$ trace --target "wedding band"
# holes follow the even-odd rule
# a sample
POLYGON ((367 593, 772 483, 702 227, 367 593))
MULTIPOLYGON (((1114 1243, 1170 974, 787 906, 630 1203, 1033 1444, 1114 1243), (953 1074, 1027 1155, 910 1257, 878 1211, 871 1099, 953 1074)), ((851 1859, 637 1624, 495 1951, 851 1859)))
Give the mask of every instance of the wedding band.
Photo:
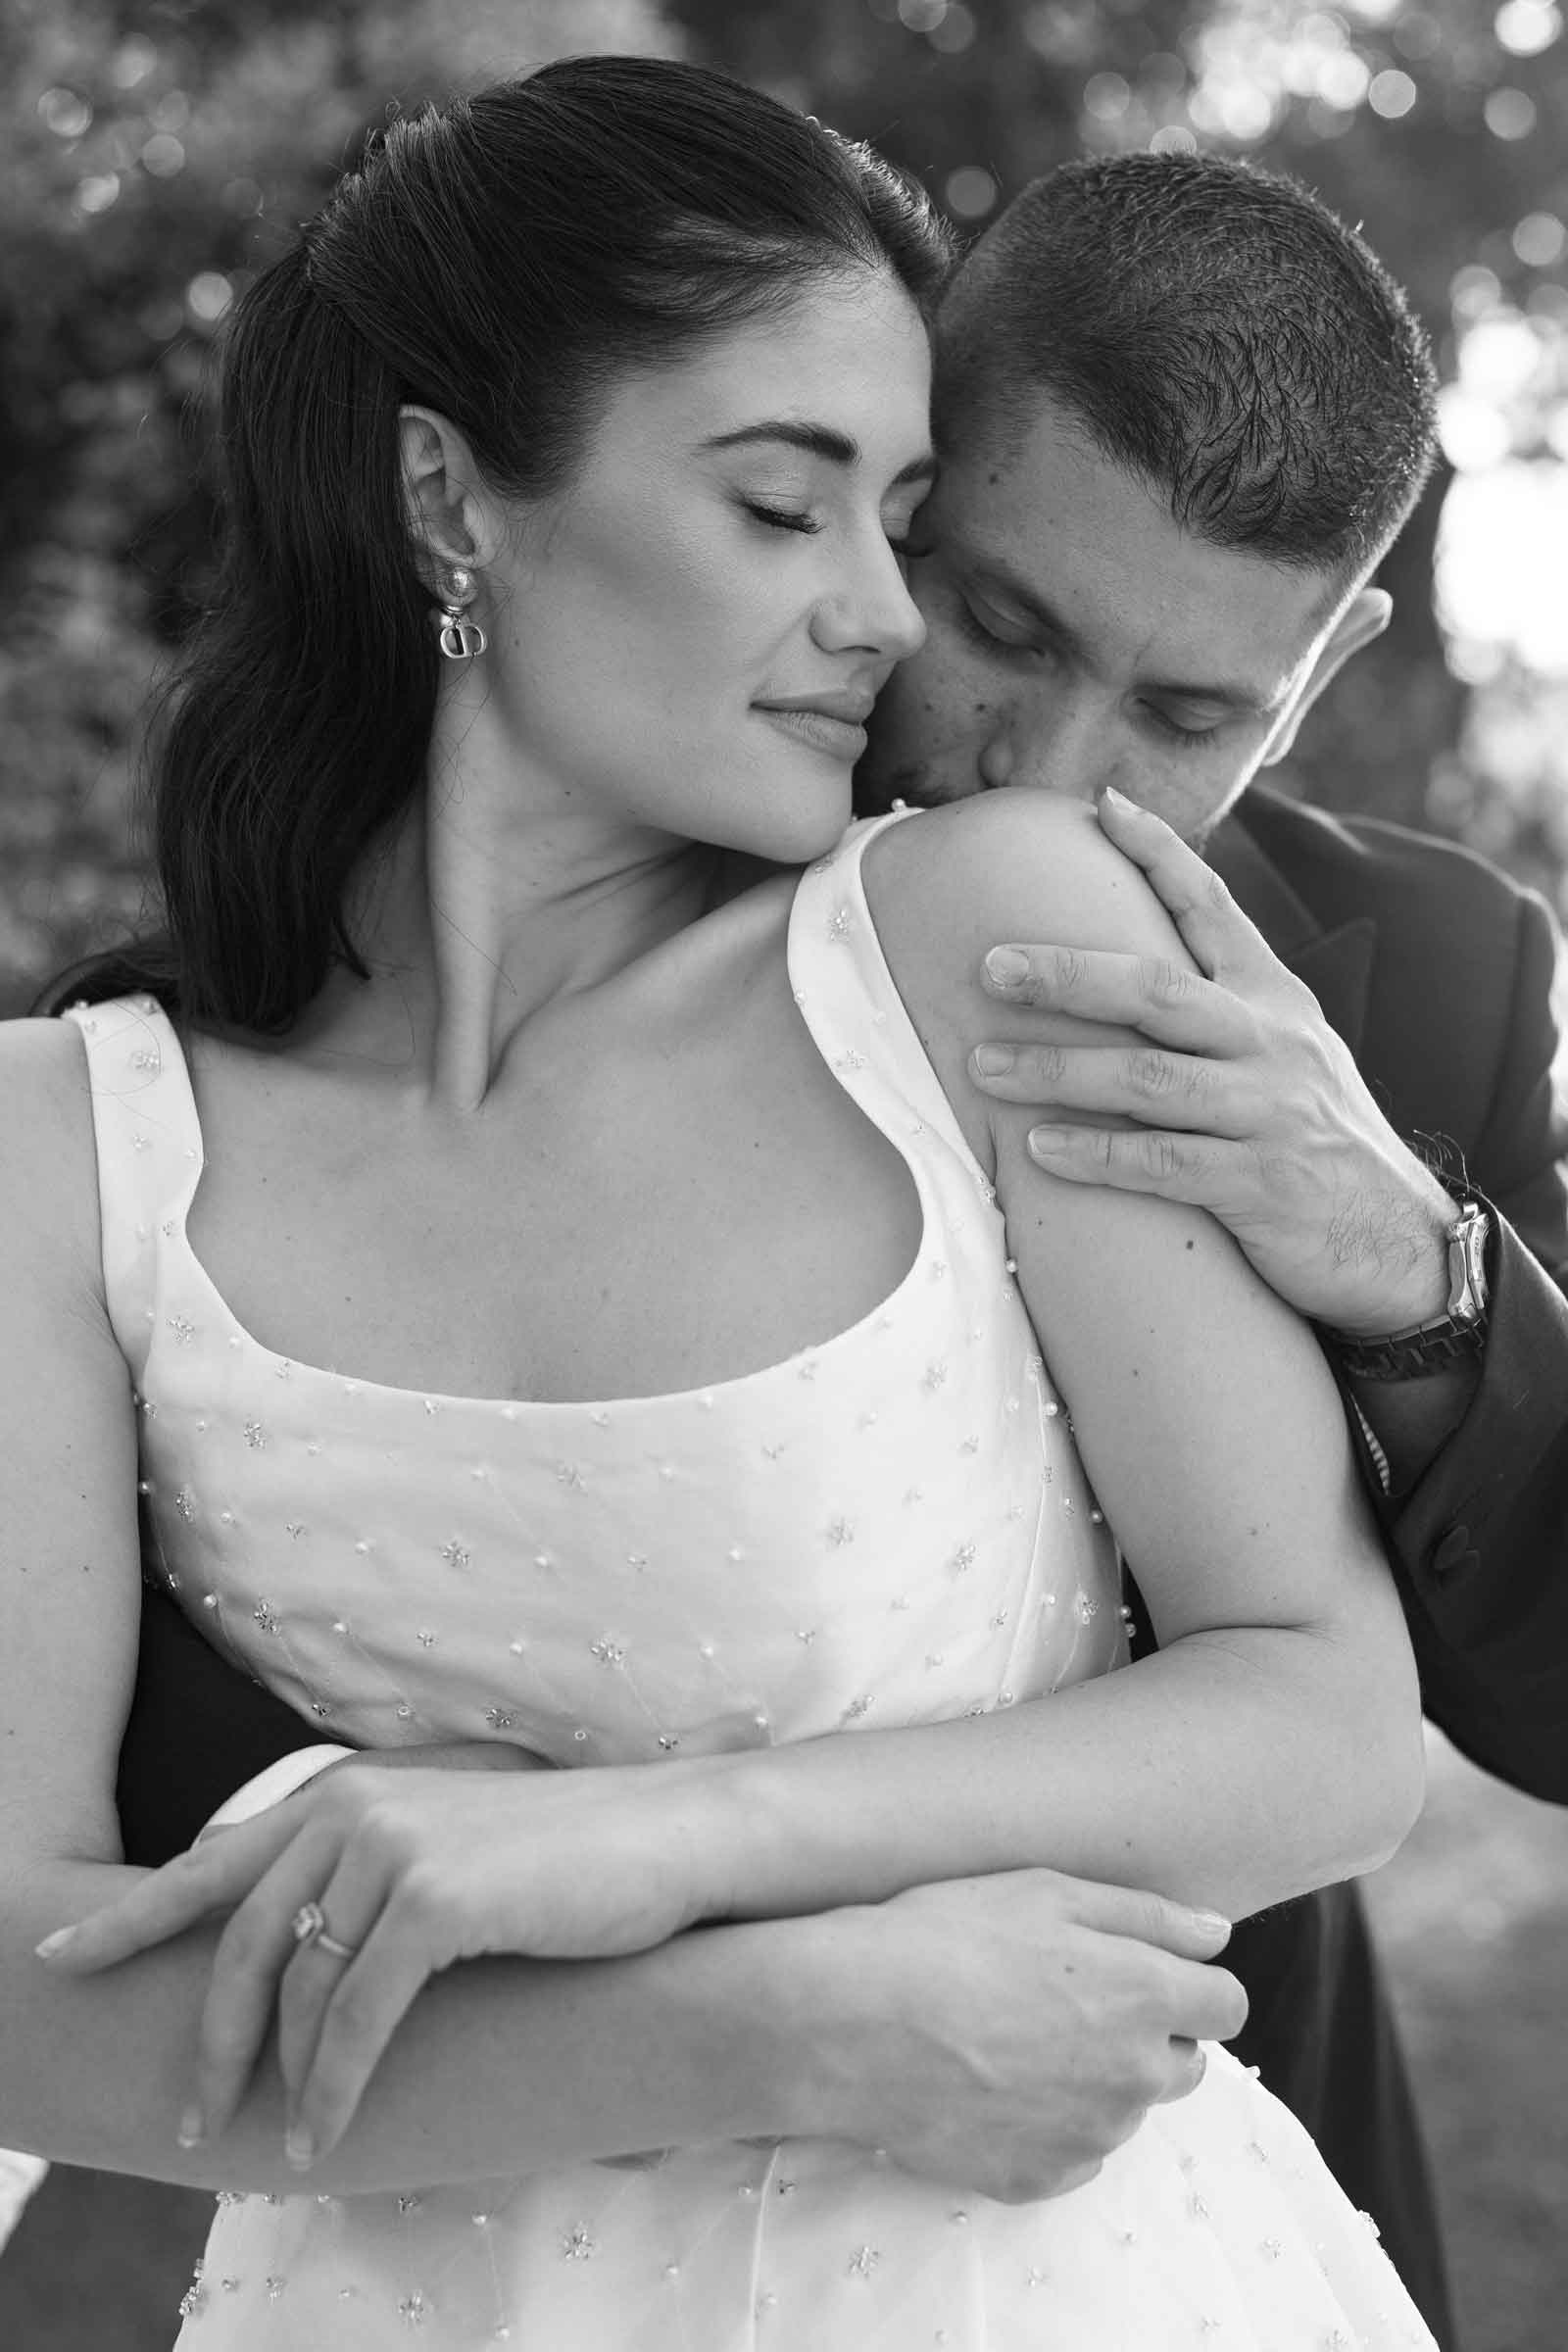
POLYGON ((357 1956, 358 1947, 350 1945, 331 1936, 326 1929, 324 1912, 318 1902, 312 1900, 302 1905, 291 1922, 291 1931, 297 1945, 303 1950, 314 1946, 329 1956, 341 1960, 351 1960, 357 1956))

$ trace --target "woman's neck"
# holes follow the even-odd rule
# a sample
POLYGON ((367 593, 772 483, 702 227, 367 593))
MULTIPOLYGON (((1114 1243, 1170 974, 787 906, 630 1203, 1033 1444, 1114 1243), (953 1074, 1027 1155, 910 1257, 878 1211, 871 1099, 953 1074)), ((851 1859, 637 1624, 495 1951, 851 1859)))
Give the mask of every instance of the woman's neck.
POLYGON ((380 853, 367 859, 350 912, 349 929, 371 970, 368 984, 340 969, 294 1034, 294 1049, 351 1056, 391 1066, 454 1113, 479 1109, 518 1031, 553 1000, 602 983, 687 926, 734 890, 723 852, 619 821, 586 796, 527 775, 481 710, 468 713, 456 757, 449 728, 438 725, 425 791, 380 853))

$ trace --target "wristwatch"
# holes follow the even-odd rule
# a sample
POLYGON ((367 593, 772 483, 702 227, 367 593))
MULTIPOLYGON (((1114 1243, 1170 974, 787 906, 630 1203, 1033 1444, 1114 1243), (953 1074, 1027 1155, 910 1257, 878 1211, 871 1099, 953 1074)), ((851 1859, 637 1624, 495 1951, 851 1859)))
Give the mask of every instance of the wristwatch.
POLYGON ((1446 1233, 1449 1286, 1448 1303, 1443 1316, 1386 1335, 1369 1338, 1325 1329, 1340 1368, 1351 1377, 1376 1380, 1400 1380, 1432 1375, 1482 1351, 1486 1338, 1488 1294, 1485 1255, 1492 1220, 1481 1202, 1469 1199, 1446 1233))

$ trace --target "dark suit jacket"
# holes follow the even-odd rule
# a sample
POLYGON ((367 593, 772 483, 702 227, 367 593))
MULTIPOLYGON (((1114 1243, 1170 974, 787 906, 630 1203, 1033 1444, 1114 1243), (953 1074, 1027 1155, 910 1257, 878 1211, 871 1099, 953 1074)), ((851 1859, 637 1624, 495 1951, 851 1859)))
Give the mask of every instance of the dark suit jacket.
POLYGON ((1491 1200, 1499 1229, 1490 1258, 1492 1304, 1482 1381, 1463 1423, 1410 1494, 1381 1513, 1419 1661, 1426 1711, 1462 1751, 1494 1775, 1539 1797, 1568 1803, 1568 1064, 1551 1004, 1555 931, 1544 905, 1473 855, 1388 824, 1335 818, 1254 787, 1213 840, 1210 858, 1280 956, 1313 989, 1327 1017, 1348 1044, 1392 1126, 1491 1200))
MULTIPOLYGON (((1311 986, 1367 1073, 1396 1129, 1440 1142, 1509 1222, 1494 1251, 1494 1319, 1483 1381, 1463 1427, 1412 1494, 1384 1516, 1432 1714, 1458 1745, 1492 1771, 1536 1794, 1568 1801, 1568 1580, 1555 1573, 1568 1550, 1568 1191, 1560 1163, 1568 1139, 1550 1095, 1552 929, 1544 905, 1469 856, 1383 825, 1347 823, 1255 790, 1215 839, 1212 859, 1276 950, 1311 986)), ((1393 2024, 1354 1892, 1339 1887, 1243 1925, 1229 1953, 1253 2001, 1240 2052, 1302 2117, 1356 2203, 1375 2215, 1395 2259, 1444 2343, 1451 2341, 1430 2188, 1393 2024)), ((318 1731, 224 1666, 162 1594, 148 1591, 136 1697, 122 1755, 120 1802, 128 1859, 152 1863, 186 1845, 214 1807, 267 1760, 316 1740, 318 1731)))
MULTIPOLYGON (((1537 1796, 1568 1802, 1568 1110, 1551 1086, 1560 1042, 1551 1007, 1555 932, 1544 905, 1470 855, 1379 822, 1338 819, 1254 787, 1210 844, 1210 859, 1279 956, 1312 988, 1396 1131, 1492 1202, 1498 1228, 1489 1258, 1493 1306, 1482 1379, 1462 1425, 1409 1494, 1388 1504, 1369 1475, 1418 1659, 1426 1710, 1459 1748, 1490 1771, 1537 1796)), ((1354 2202, 1375 2216, 1391 2254, 1443 2344, 1453 2343, 1432 2191, 1396 2032, 1355 1889, 1340 1886, 1242 1924, 1226 1956, 1248 1987, 1252 2009, 1236 2050, 1302 2119, 1354 2202)))

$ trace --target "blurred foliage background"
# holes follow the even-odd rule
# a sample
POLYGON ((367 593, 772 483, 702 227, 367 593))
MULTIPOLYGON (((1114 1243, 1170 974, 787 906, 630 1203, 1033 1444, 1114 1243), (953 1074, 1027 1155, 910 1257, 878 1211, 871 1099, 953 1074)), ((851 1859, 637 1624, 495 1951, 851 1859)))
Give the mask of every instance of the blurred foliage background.
MULTIPOLYGON (((1247 0, 0 0, 0 1016, 21 1010, 42 976, 137 917, 144 887, 131 828, 139 714, 150 679, 203 598, 214 543, 203 364, 234 295, 318 205, 364 132, 387 113, 567 51, 624 48, 708 57, 877 144, 922 176, 962 229, 978 229, 1026 177, 1083 150, 1204 145, 1295 172, 1356 223, 1411 291, 1441 353, 1445 468, 1384 570, 1398 615, 1389 639, 1354 663, 1314 716, 1288 780, 1316 800, 1438 829, 1485 851, 1568 908, 1568 51, 1559 0, 1341 0, 1334 8, 1247 0)), ((1561 2341, 1567 2282, 1561 2006, 1565 1819, 1450 1763, 1439 1778, 1433 1816, 1375 1890, 1436 2140, 1471 2352, 1542 2352, 1561 2341)), ((198 2205, 77 2176, 45 2193, 0 2282, 0 2336, 55 2352, 102 2342, 105 2310, 125 2352, 162 2343, 203 2222, 198 2205), (81 2198, 102 2192, 100 2222, 84 2230, 81 2198)))
POLYGON ((1312 798, 1440 829, 1486 851, 1564 904, 1568 826, 1568 51, 1558 0, 1345 0, 1335 9, 1248 0, 3 0, 0 59, 0 1013, 18 1010, 38 975, 136 915, 143 886, 128 828, 138 713, 150 675, 203 595, 212 549, 211 482, 202 455, 204 359, 237 289, 282 247, 384 111, 571 49, 680 50, 715 61, 878 144, 922 175, 960 226, 976 229, 1032 173, 1084 149, 1211 146, 1297 172, 1365 231, 1414 296, 1442 353, 1446 468, 1385 568, 1398 617, 1386 643, 1354 663, 1306 734, 1292 780, 1312 798))

